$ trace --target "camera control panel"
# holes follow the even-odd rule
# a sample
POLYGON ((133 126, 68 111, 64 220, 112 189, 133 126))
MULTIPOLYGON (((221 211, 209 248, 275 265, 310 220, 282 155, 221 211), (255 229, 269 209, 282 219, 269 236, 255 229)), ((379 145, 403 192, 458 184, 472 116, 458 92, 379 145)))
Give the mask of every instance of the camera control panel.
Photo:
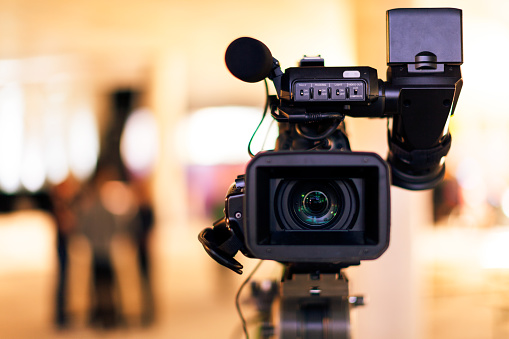
POLYGON ((294 83, 292 94, 294 102, 332 101, 365 101, 365 84, 362 80, 352 81, 345 81, 337 80, 335 81, 328 81, 298 82, 294 83))

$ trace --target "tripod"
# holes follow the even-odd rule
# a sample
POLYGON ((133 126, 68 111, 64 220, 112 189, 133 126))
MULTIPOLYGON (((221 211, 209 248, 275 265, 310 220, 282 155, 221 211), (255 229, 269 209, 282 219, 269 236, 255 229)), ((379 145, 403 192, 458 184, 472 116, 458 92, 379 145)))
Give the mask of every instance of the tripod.
POLYGON ((348 280, 344 274, 332 264, 319 270, 315 268, 303 267, 292 264, 285 264, 285 269, 279 286, 275 283, 264 287, 257 283, 252 283, 252 294, 255 299, 262 323, 260 329, 261 339, 269 339, 274 337, 274 326, 272 322, 272 306, 275 299, 279 295, 279 322, 278 339, 350 339, 350 311, 352 307, 364 305, 363 297, 349 297, 348 280))

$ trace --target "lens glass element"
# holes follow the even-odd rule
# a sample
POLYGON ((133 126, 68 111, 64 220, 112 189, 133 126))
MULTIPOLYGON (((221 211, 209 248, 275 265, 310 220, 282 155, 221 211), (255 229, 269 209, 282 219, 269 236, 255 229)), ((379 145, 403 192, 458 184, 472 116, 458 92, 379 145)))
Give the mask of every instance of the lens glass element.
POLYGON ((299 181, 293 188, 290 194, 290 208, 294 217, 298 223, 306 227, 324 227, 334 220, 340 210, 341 200, 340 194, 330 183, 319 181, 299 181))
POLYGON ((313 215, 318 215, 322 213, 327 209, 328 205, 328 201, 327 197, 323 192, 319 191, 313 191, 306 194, 303 199, 303 208, 305 213, 313 215))

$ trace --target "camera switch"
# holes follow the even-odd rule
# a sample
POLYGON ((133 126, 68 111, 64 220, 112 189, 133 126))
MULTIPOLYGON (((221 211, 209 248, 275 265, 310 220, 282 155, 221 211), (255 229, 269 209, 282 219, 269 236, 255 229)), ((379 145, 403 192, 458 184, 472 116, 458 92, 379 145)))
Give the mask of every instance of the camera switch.
POLYGON ((296 85, 294 99, 296 101, 309 101, 313 96, 312 90, 313 90, 310 83, 297 83, 296 85))
POLYGON ((348 88, 347 86, 349 98, 351 100, 360 101, 364 100, 364 83, 362 82, 355 82, 353 83, 348 83, 348 88))
POLYGON ((346 83, 338 82, 334 83, 330 83, 331 92, 331 100, 345 100, 346 98, 346 83))
POLYGON ((329 83, 319 82, 321 83, 313 83, 312 85, 315 90, 314 93, 314 97, 311 98, 318 101, 324 101, 328 99, 328 93, 329 83))

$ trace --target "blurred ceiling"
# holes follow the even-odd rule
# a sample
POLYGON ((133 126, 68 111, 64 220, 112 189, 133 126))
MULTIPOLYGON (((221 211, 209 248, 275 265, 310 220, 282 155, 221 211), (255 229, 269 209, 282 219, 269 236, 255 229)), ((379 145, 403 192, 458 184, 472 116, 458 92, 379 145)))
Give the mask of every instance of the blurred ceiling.
MULTIPOLYGON (((252 97, 253 85, 242 83, 230 76, 224 66, 223 55, 228 43, 240 36, 253 36, 266 43, 285 68, 294 65, 303 54, 322 54, 330 65, 355 63, 355 26, 354 5, 347 1, 321 1, 319 6, 309 6, 308 2, 280 1, 276 2, 265 0, 254 3, 228 0, 218 1, 167 1, 155 0, 133 1, 60 1, 0 0, 0 59, 15 59, 46 55, 74 55, 86 60, 82 65, 83 71, 99 83, 118 84, 147 83, 159 67, 157 60, 173 58, 184 71, 178 75, 185 77, 189 105, 195 107, 226 104, 263 105, 263 86, 259 84, 260 96, 252 97)), ((382 24, 385 19, 383 11, 378 13, 382 24)))

